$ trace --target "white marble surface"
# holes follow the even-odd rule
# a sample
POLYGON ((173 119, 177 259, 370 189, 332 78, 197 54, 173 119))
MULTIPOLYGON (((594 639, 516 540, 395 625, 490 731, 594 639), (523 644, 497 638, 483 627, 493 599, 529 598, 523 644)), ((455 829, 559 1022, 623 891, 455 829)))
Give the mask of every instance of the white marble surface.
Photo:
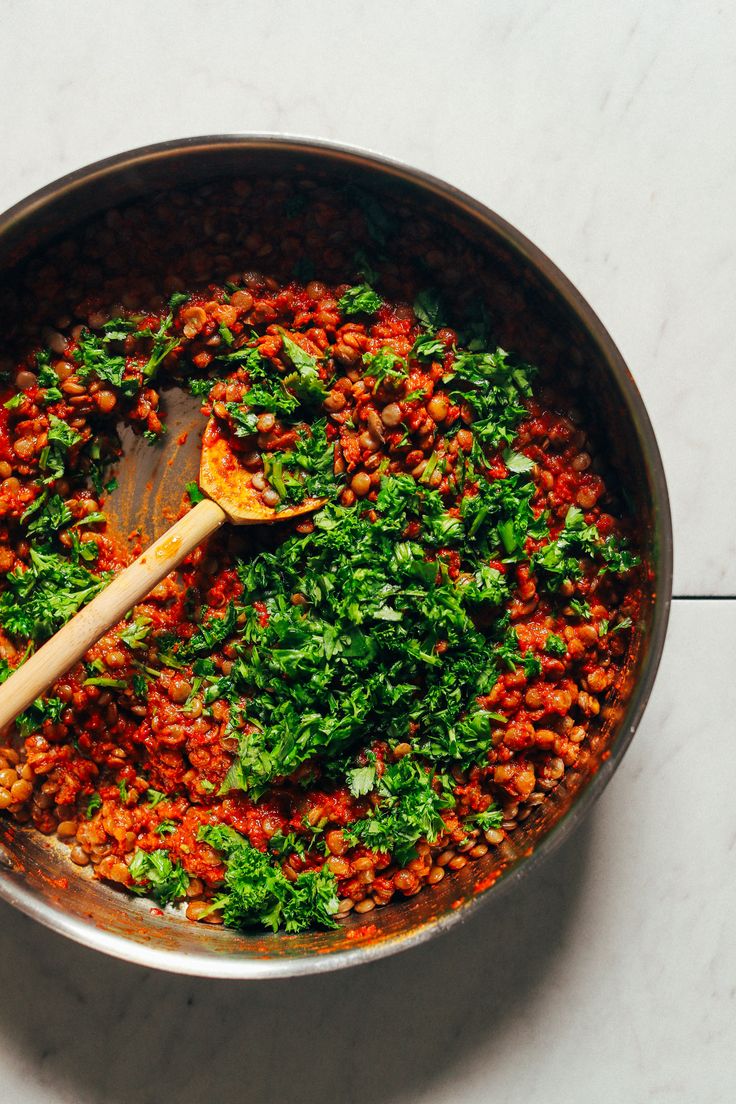
POLYGON ((402 0, 285 2, 281 0, 130 0, 120 5, 83 0, 0 0, 0 60, 4 88, 0 127, 0 209, 66 171, 126 148, 188 134, 254 130, 299 133, 375 148, 442 176, 469 191, 515 223, 557 262, 595 307, 627 358, 649 407, 665 456, 677 526, 676 593, 736 594, 736 509, 731 466, 723 456, 732 434, 736 387, 733 289, 736 284, 736 157, 732 126, 736 108, 736 13, 732 5, 708 0, 402 0))
MULTIPOLYGON (((736 8, 713 0, 475 0, 286 1, 282 0, 128 0, 124 5, 83 0, 1 0, 0 209, 68 170, 125 148, 187 134, 256 130, 306 134, 371 147, 436 173, 471 192, 515 223, 555 259, 597 310, 623 351, 647 401, 664 454, 672 494, 676 534, 676 594, 736 595, 736 504, 732 476, 736 267, 736 145, 736 8)), ((736 1099, 733 845, 736 833, 730 766, 734 744, 736 601, 676 602, 665 659, 646 719, 613 783, 579 834, 515 895, 432 946, 356 971, 314 979, 239 986, 149 974, 79 949, 0 906, 0 1098, 4 1104, 128 1104, 320 1101, 467 1104, 499 1098, 509 1104, 650 1104, 725 1104, 736 1099)))
POLYGON ((736 817, 732 794, 733 728, 717 719, 736 715, 736 684, 732 676, 736 602, 677 603, 662 670, 644 722, 614 779, 580 832, 513 894, 432 944, 372 965, 315 978, 242 984, 180 978, 129 966, 68 943, 0 905, 0 1098, 6 1104, 322 1104, 487 1104, 731 1104, 736 1097, 734 990, 736 971, 733 859, 736 817), (709 646, 691 650, 707 625, 709 646))

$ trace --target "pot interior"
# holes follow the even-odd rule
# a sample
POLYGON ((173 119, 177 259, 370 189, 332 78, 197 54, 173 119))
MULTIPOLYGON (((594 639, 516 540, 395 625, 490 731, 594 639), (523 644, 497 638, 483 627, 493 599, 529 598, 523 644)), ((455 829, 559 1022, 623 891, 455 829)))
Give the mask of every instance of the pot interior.
MULTIPOLYGON (((365 240, 347 237, 327 205, 320 221, 297 232, 303 279, 350 280, 356 272, 356 253, 380 271, 384 293, 409 284, 417 291, 432 286, 441 290, 454 326, 483 312, 490 317, 498 342, 539 366, 542 376, 568 392, 607 460, 604 476, 637 520, 639 542, 653 574, 651 597, 643 609, 641 637, 617 696, 605 706, 578 765, 502 847, 416 897, 347 921, 336 931, 295 935, 245 934, 189 922, 171 909, 164 913, 70 866, 64 846, 0 819, 1 892, 28 912, 82 941, 141 962, 197 973, 250 976, 322 969, 404 946, 452 923, 492 887, 514 879, 542 841, 563 835, 606 782, 630 739, 649 692, 664 636, 669 585, 669 519, 660 461, 643 406, 618 354, 595 317, 551 264, 501 220, 441 184, 359 154, 298 143, 232 139, 177 144, 123 156, 60 182, 8 213, 0 226, 0 297, 4 318, 23 318, 4 351, 11 358, 42 325, 53 327, 113 273, 155 297, 171 274, 170 257, 156 245, 176 234, 176 206, 197 207, 197 231, 187 250, 181 242, 176 274, 188 287, 224 280, 232 272, 253 269, 287 280, 294 247, 263 240, 259 232, 259 212, 248 204, 253 180, 268 180, 275 194, 292 206, 316 187, 373 213, 365 240), (134 220, 136 235, 125 232, 134 220), (232 217, 233 197, 240 215, 232 217)), ((169 433, 164 447, 156 450, 126 431, 118 484, 106 507, 121 535, 138 528, 147 539, 160 534, 178 509, 185 484, 196 477, 202 419, 198 401, 175 389, 163 392, 169 433)), ((252 540, 241 532, 233 540, 252 540)))

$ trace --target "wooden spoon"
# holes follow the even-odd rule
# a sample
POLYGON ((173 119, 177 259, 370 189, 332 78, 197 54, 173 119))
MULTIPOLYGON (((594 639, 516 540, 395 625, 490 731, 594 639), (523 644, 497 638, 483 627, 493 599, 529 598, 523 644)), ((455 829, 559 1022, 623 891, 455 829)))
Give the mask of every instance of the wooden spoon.
POLYGON ((237 525, 263 524, 286 520, 315 511, 326 503, 326 499, 307 498, 299 505, 278 511, 264 506, 251 482, 252 476, 222 435, 215 420, 211 417, 204 431, 198 484, 206 497, 170 528, 131 564, 117 575, 104 590, 83 608, 9 677, 0 688, 0 732, 4 729, 42 693, 81 658, 92 645, 186 557, 196 547, 227 521, 237 525))

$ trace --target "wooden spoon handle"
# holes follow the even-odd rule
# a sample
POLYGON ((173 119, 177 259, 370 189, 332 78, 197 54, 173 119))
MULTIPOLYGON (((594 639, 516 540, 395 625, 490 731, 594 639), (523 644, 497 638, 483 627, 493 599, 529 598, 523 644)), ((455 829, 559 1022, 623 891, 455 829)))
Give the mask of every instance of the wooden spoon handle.
POLYGON ((222 508, 209 499, 204 499, 169 529, 131 564, 116 576, 105 589, 80 611, 20 667, 10 677, 0 688, 0 733, 57 679, 73 666, 98 639, 117 622, 199 544, 214 532, 228 518, 222 508))

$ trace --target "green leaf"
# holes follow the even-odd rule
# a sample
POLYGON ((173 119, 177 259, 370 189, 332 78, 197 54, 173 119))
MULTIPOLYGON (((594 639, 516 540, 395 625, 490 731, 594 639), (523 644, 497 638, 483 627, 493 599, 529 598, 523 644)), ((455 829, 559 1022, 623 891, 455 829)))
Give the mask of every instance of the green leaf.
POLYGON ((599 638, 602 638, 610 633, 612 634, 625 629, 631 627, 633 623, 631 617, 624 617, 611 629, 609 619, 603 619, 599 622, 598 629, 599 638))
POLYGON ((299 932, 316 926, 329 929, 337 926, 333 918, 338 908, 336 879, 327 869, 302 871, 290 882, 269 854, 257 850, 243 837, 226 825, 203 825, 199 830, 199 838, 223 854, 226 864, 225 889, 215 900, 214 905, 221 910, 225 923, 232 927, 263 927, 276 931, 281 927, 287 932, 299 932))
POLYGON ((59 378, 51 365, 51 356, 49 350, 40 350, 36 355, 36 371, 39 387, 44 390, 43 400, 46 405, 62 400, 62 393, 59 387, 59 378))
POLYGON ((531 381, 536 371, 531 365, 517 360, 499 347, 493 352, 459 352, 444 378, 452 402, 469 405, 474 415, 472 432, 479 445, 495 448, 512 441, 518 424, 528 413, 525 401, 532 394, 531 381))
POLYGON ((582 575, 581 557, 604 561, 600 573, 608 571, 624 574, 640 563, 640 558, 628 550, 624 543, 611 537, 602 540, 595 524, 586 524, 581 510, 576 506, 571 506, 567 512, 563 528, 556 540, 549 542, 532 556, 532 565, 539 575, 542 583, 549 591, 558 591, 564 582, 579 579, 582 575))
POLYGON ((45 491, 28 506, 21 518, 21 523, 28 523, 27 536, 49 537, 69 523, 72 519, 71 511, 62 498, 57 493, 51 496, 45 491))
POLYGON ((146 676, 140 673, 133 674, 132 683, 133 690, 136 696, 143 701, 146 701, 148 696, 148 686, 146 676))
POLYGON ((101 797, 98 793, 94 793, 89 798, 85 814, 87 819, 91 819, 94 815, 102 806, 102 801, 101 797))
POLYGON ((402 867, 416 856, 416 845, 420 840, 435 841, 446 826, 441 812, 455 804, 447 783, 435 786, 435 774, 427 770, 410 756, 405 756, 396 763, 387 766, 378 780, 378 791, 382 802, 368 817, 352 824, 349 829, 350 833, 373 851, 391 853, 402 867))
POLYGON ((286 388, 294 393, 303 405, 317 405, 323 401, 327 394, 327 388, 320 378, 316 358, 304 350, 286 334, 280 326, 279 333, 282 339, 284 352, 296 371, 284 377, 283 383, 286 388))
POLYGON ((149 357, 142 370, 144 378, 148 380, 152 379, 167 356, 181 343, 182 339, 180 335, 170 333, 173 322, 173 309, 162 319, 159 328, 153 336, 153 341, 149 357))
POLYGON ((464 825, 485 831, 500 828, 504 818, 503 810, 493 803, 488 809, 476 813, 472 813, 463 820, 464 825))
POLYGON ((168 795, 155 789, 149 788, 146 792, 146 800, 152 809, 162 802, 168 799, 168 795))
POLYGON ((399 381, 408 377, 409 369, 406 360, 398 355, 389 347, 384 347, 376 353, 363 353, 363 362, 366 367, 365 374, 375 380, 374 390, 387 381, 399 381))
POLYGON ((286 356, 295 369, 309 373, 317 374, 317 363, 316 358, 304 350, 301 346, 294 342, 282 328, 278 326, 278 331, 282 340, 284 352, 286 356))
POLYGON ((191 504, 195 505, 206 497, 196 482, 192 481, 186 485, 187 493, 191 504))
POLYGON ((151 630, 151 618, 144 616, 137 616, 134 620, 127 625, 120 633, 120 640, 130 648, 136 650, 145 647, 145 642, 151 630))
POLYGON ((47 720, 55 724, 59 722, 65 706, 64 702, 56 697, 38 698, 22 713, 16 719, 20 736, 24 739, 33 733, 38 731, 47 720))
POLYGON ((312 422, 311 427, 299 427, 296 442, 288 453, 266 453, 263 457, 265 477, 281 497, 279 508, 299 504, 307 497, 318 498, 334 496, 339 485, 334 470, 334 445, 327 440, 326 418, 312 422))
POLYGON ((189 883, 189 877, 178 861, 173 861, 167 851, 159 849, 149 853, 137 848, 128 866, 131 878, 142 886, 141 892, 151 893, 163 906, 185 896, 189 883))
POLYGON ((432 290, 424 290, 417 295, 413 307, 415 315, 421 324, 427 329, 434 330, 441 325, 442 306, 439 294, 432 290))
POLYGON ((525 473, 531 471, 534 466, 534 462, 528 457, 521 453, 515 452, 510 449, 506 449, 503 453, 503 459, 509 471, 516 473, 525 473))
POLYGON ((191 395, 198 397, 208 397, 212 388, 217 381, 217 378, 210 378, 200 379, 190 378, 187 382, 187 386, 191 395))
POLYGON ((572 613, 584 620, 589 620, 591 616, 591 608, 589 603, 585 600, 573 598, 568 603, 572 613))
POLYGON ((369 793, 374 787, 376 776, 376 767, 370 766, 359 767, 349 770, 346 775, 350 792, 357 797, 363 796, 369 793))
POLYGON ((150 445, 155 446, 161 446, 168 431, 166 426, 162 426, 159 431, 147 429, 143 431, 142 436, 145 441, 150 445))
POLYGON ((231 602, 222 616, 211 616, 180 648, 177 654, 184 658, 191 658, 202 655, 210 655, 234 633, 237 622, 237 612, 235 605, 231 602))
POLYGON ((85 383, 94 378, 128 394, 134 394, 138 389, 138 384, 134 378, 123 381, 127 363, 124 355, 111 354, 107 348, 106 343, 113 339, 117 340, 128 335, 119 328, 123 320, 114 320, 114 323, 107 323, 108 333, 106 337, 100 338, 87 329, 82 330, 72 355, 77 363, 77 375, 85 383))
POLYGON ((245 345, 239 348, 218 356, 217 360, 225 363, 230 371, 234 366, 241 366, 246 368, 250 381, 267 378, 269 374, 268 363, 262 356, 257 346, 251 345, 245 345))
POLYGON ((60 449, 67 450, 71 448, 81 440, 81 436, 64 421, 53 414, 49 414, 49 418, 48 443, 56 446, 60 449))
POLYGON ((432 332, 425 332, 418 337, 414 343, 411 351, 411 355, 423 360, 433 360, 436 358, 444 356, 447 350, 443 342, 439 341, 432 332))
POLYGON ((545 642, 544 649, 547 654, 558 657, 564 657, 567 653, 567 645, 565 640, 560 636, 551 632, 547 637, 545 642))
POLYGON ((604 562, 601 573, 608 571, 618 574, 626 574, 641 563, 641 558, 627 549, 624 542, 617 540, 613 537, 609 537, 599 546, 599 552, 604 562))
POLYGON ((7 588, 0 596, 0 624, 12 634, 36 641, 42 640, 53 634, 83 605, 98 593, 106 583, 105 578, 92 574, 74 558, 70 560, 54 553, 47 546, 31 547, 29 565, 24 569, 19 568, 6 575, 7 588))
POLYGON ((338 301, 338 308, 344 316, 351 317, 363 314, 373 314, 378 311, 382 304, 381 298, 367 282, 363 284, 349 288, 338 301))

